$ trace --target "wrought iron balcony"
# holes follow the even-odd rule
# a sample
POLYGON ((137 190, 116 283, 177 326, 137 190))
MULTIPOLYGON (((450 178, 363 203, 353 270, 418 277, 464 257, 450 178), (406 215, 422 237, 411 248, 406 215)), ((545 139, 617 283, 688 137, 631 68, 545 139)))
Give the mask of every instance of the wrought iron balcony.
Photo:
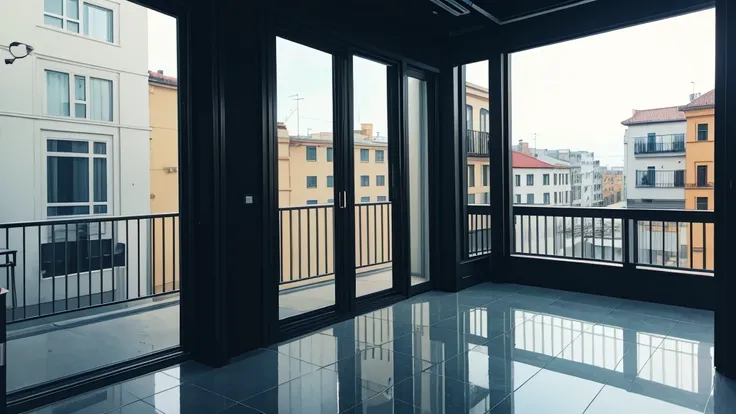
POLYGON ((685 170, 636 170, 636 188, 685 188, 685 170))
POLYGON ((489 142, 489 133, 487 132, 471 130, 466 130, 467 152, 467 156, 488 156, 489 154, 488 146, 489 142))
POLYGON ((635 155, 665 153, 674 153, 685 152, 685 134, 669 134, 667 135, 652 135, 645 137, 636 137, 634 140, 634 151, 635 155))

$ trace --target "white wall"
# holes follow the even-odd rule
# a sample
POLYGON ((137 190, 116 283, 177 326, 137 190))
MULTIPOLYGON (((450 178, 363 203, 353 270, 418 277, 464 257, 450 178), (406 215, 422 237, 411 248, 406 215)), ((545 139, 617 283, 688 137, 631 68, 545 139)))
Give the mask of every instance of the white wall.
POLYGON ((570 169, 566 168, 513 168, 514 176, 520 175, 520 186, 514 185, 514 203, 516 203, 517 195, 521 195, 520 204, 527 204, 527 194, 534 194, 534 204, 544 204, 544 193, 550 193, 550 201, 549 205, 567 206, 571 205, 571 200, 572 196, 571 191, 572 178, 570 175, 570 169), (560 179, 555 186, 554 174, 560 174, 568 176, 566 184, 562 184, 560 179), (526 178, 528 174, 534 175, 534 185, 528 187, 526 178), (549 185, 543 185, 543 175, 550 174, 549 185), (554 193, 559 193, 556 204, 554 193), (567 202, 565 202, 565 194, 569 192, 567 202))
MULTIPOLYGON (((88 1, 114 11, 114 43, 108 43, 44 25, 43 0, 0 0, 0 59, 8 58, 7 46, 12 40, 31 44, 35 49, 32 55, 9 65, 0 65, 0 178, 0 192, 3 196, 0 205, 0 224, 11 222, 46 220, 45 143, 48 138, 81 138, 108 141, 108 162, 112 195, 109 203, 108 216, 146 214, 150 212, 148 57, 147 9, 126 1, 94 0, 88 1), (46 115, 46 69, 107 79, 113 81, 113 123, 46 115)), ((39 288, 38 229, 34 227, 26 230, 25 248, 21 229, 10 230, 10 248, 19 250, 16 283, 18 292, 24 285, 27 293, 20 292, 18 305, 38 303, 39 288)), ((99 291, 101 283, 109 290, 113 282, 106 269, 102 283, 97 272, 93 272, 91 286, 86 276, 79 279, 80 293, 99 291)), ((56 278, 56 299, 77 295, 76 275, 56 278)), ((46 302, 52 299, 51 279, 43 278, 40 288, 40 301, 46 302)), ((141 280, 147 276, 147 241, 144 233, 141 242, 141 280)), ((128 239, 131 263, 136 263, 138 247, 133 245, 137 235, 131 229, 128 239)), ((137 266, 128 273, 129 291, 137 293, 137 266)), ((124 224, 116 228, 116 241, 126 243, 124 224)), ((50 230, 41 231, 41 243, 50 240, 50 230)), ((4 246, 5 230, 0 229, 0 246, 4 246)), ((117 287, 121 286, 122 279, 115 282, 117 287)))
POLYGON ((634 155, 635 147, 634 143, 636 137, 646 137, 648 133, 654 133, 658 135, 681 134, 686 134, 686 121, 674 122, 638 125, 633 125, 628 127, 625 134, 625 175, 627 199, 632 200, 650 199, 655 200, 684 200, 685 188, 636 188, 636 170, 647 170, 647 166, 654 166, 656 170, 684 170, 686 165, 684 152, 673 155, 665 153, 661 154, 634 155))

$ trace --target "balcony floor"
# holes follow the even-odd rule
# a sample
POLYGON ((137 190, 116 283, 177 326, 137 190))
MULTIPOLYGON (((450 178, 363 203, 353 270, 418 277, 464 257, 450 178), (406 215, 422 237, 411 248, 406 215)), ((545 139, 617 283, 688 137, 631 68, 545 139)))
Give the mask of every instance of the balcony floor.
MULTIPOLYGON (((95 314, 79 317, 79 313, 75 312, 57 316, 51 320, 8 325, 8 377, 7 390, 12 391, 110 364, 119 362, 179 345, 179 312, 178 294, 163 300, 110 311, 102 308, 95 314)), ((327 306, 334 305, 334 281, 327 280, 281 291, 279 312, 280 317, 284 318, 327 306)), ((356 287, 359 296, 383 290, 391 285, 391 268, 358 277, 356 287)), ((422 282, 422 278, 413 278, 413 283, 422 282)))
POLYGON ((404 413, 587 413, 730 413, 736 404, 736 383, 714 372, 713 366, 713 312, 523 286, 484 284, 456 293, 430 292, 291 341, 247 354, 216 370, 191 361, 126 382, 104 388, 37 410, 37 414, 114 412, 123 414, 170 413, 404 413))

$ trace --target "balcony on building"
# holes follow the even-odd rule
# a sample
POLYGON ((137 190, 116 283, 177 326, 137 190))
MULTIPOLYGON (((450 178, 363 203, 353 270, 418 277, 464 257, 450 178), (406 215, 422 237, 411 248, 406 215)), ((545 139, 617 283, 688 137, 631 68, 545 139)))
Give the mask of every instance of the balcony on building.
POLYGON ((467 150, 468 156, 485 157, 489 156, 488 143, 489 136, 488 132, 473 130, 466 130, 467 150))
POLYGON ((636 188, 685 188, 685 170, 636 170, 636 188))
POLYGON ((634 138, 634 153, 638 156, 644 156, 656 154, 664 154, 685 153, 685 134, 675 134, 657 135, 651 134, 648 136, 634 138))

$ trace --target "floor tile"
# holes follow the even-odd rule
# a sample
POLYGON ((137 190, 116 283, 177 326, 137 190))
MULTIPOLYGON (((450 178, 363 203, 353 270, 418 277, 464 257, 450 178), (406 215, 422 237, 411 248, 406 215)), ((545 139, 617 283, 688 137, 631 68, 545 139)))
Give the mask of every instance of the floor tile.
POLYGON ((231 406, 226 409, 219 412, 216 414, 266 414, 261 411, 255 409, 241 404, 236 404, 231 406))
POLYGON ((192 383, 212 392, 222 395, 233 400, 240 401, 271 388, 318 370, 318 366, 269 350, 260 350, 256 352, 250 353, 239 360, 219 369, 206 373, 195 378, 192 383))
POLYGON ((165 414, 194 413, 217 413, 237 403, 235 401, 213 393, 191 384, 185 384, 156 394, 142 400, 165 414))
POLYGON ((397 384, 394 388, 393 397, 398 400, 420 408, 426 412, 439 413, 464 413, 481 414, 486 412, 505 397, 505 390, 497 389, 495 385, 487 384, 482 385, 463 382, 452 378, 446 377, 429 372, 424 372, 397 384))
POLYGON ((148 404, 142 401, 138 401, 133 403, 114 410, 105 414, 165 414, 148 404))
POLYGON ((705 325, 681 321, 675 324, 668 334, 668 337, 672 337, 682 339, 701 342, 714 343, 714 327, 711 325, 705 325))
POLYGON ((683 319, 689 313, 690 309, 675 306, 665 305, 639 301, 629 300, 624 299, 619 305, 617 309, 646 315, 675 320, 678 321, 683 319))
POLYGON ((213 368, 203 364, 193 361, 188 361, 174 366, 161 372, 183 381, 188 381, 200 375, 213 370, 213 368))
POLYGON ((266 413, 292 413, 296 414, 319 413, 337 413, 355 406, 363 398, 368 398, 376 393, 369 395, 371 391, 365 388, 352 377, 344 382, 340 382, 340 373, 327 369, 322 369, 267 390, 241 401, 241 404, 266 413))
POLYGON ((128 392, 122 390, 120 386, 113 386, 97 390, 77 396, 52 404, 31 412, 34 414, 56 414, 61 413, 92 414, 105 413, 110 411, 140 400, 128 392))
POLYGON ((345 414, 363 414, 367 413, 374 414, 432 414, 431 410, 430 412, 395 399, 389 393, 381 393, 343 412, 345 414))

